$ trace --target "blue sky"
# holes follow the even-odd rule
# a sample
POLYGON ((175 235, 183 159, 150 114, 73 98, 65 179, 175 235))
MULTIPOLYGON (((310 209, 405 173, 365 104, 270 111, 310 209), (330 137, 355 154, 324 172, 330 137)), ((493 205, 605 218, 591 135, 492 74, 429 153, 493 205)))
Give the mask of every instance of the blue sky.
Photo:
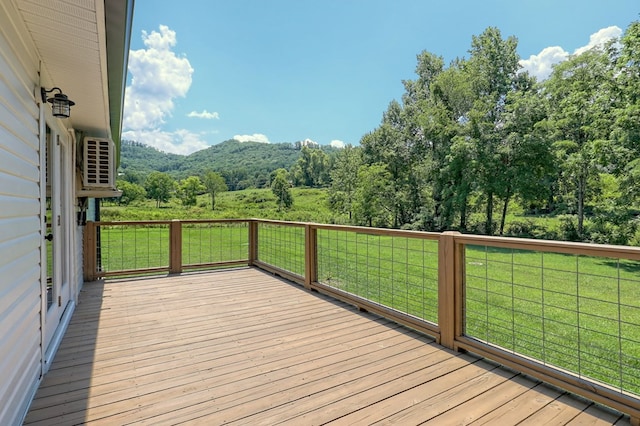
POLYGON ((139 141, 167 152, 188 154, 228 139, 251 140, 268 143, 289 142, 310 139, 324 145, 357 144, 362 136, 379 125, 383 113, 392 99, 400 100, 403 92, 402 80, 415 79, 416 55, 424 50, 443 56, 446 62, 458 57, 467 57, 473 35, 479 35, 489 26, 499 27, 503 37, 516 36, 523 66, 542 78, 549 74, 551 65, 590 46, 620 35, 632 21, 640 19, 640 3, 636 0, 462 0, 454 1, 398 0, 136 0, 125 105, 123 138, 139 141))

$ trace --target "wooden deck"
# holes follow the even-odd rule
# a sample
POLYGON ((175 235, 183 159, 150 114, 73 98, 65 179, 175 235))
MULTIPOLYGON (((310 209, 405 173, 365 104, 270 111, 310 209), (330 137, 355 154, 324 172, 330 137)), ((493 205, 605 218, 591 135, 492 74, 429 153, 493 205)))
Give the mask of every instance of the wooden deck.
POLYGON ((26 424, 189 424, 344 424, 532 424, 628 424, 630 419, 478 358, 445 350, 426 337, 375 316, 287 282, 257 269, 242 269, 156 278, 87 283, 68 331, 27 415, 26 424))

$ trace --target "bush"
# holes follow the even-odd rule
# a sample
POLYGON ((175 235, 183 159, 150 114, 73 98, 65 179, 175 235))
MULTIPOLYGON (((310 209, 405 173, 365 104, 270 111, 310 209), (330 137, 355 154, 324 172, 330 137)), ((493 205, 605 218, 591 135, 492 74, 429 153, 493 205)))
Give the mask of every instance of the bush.
POLYGON ((635 233, 630 239, 628 243, 628 245, 633 246, 640 247, 640 229, 637 229, 635 233))
POLYGON ((558 217, 560 222, 559 229, 559 239, 566 241, 573 241, 575 242, 582 241, 582 239, 578 232, 577 225, 577 217, 574 215, 563 215, 558 217))
POLYGON ((602 244, 625 245, 638 245, 636 239, 638 235, 638 224, 636 220, 630 220, 618 223, 612 218, 610 219, 602 216, 598 216, 591 222, 587 224, 588 233, 590 237, 590 241, 595 243, 602 244), (636 244, 632 243, 636 240, 636 244))
MULTIPOLYGON (((467 232, 474 234, 487 235, 486 228, 486 220, 484 215, 480 213, 472 213, 469 217, 467 223, 467 232)), ((499 230, 499 222, 495 220, 493 222, 494 236, 499 230)))

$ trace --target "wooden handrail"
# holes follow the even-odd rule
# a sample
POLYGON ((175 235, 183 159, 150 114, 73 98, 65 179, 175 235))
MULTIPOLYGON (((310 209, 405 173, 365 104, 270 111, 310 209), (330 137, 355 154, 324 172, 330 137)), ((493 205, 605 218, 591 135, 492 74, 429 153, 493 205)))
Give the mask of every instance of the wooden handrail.
POLYGON ((640 247, 621 246, 548 240, 540 240, 519 238, 461 234, 456 239, 456 243, 468 245, 480 245, 521 250, 548 252, 552 253, 580 255, 600 257, 619 257, 630 260, 640 260, 640 247))
MULTIPOLYGON (((612 407, 630 415, 633 423, 640 425, 640 400, 638 396, 625 393, 546 365, 541 362, 499 348, 464 335, 465 309, 464 305, 465 281, 465 251, 467 246, 482 246, 520 250, 634 260, 640 262, 640 248, 608 245, 461 234, 457 232, 438 233, 350 226, 257 219, 220 219, 210 220, 199 219, 195 220, 99 222, 88 222, 84 231, 84 281, 92 281, 101 276, 112 276, 117 272, 97 270, 99 263, 97 256, 98 230, 105 226, 126 226, 165 225, 169 227, 169 268, 146 268, 144 272, 166 270, 171 273, 179 273, 186 269, 214 266, 234 266, 243 264, 260 268, 302 284, 305 288, 319 291, 353 304, 361 309, 368 310, 393 319, 400 323, 434 336, 442 346, 455 350, 468 350, 496 361, 595 401, 612 407), (333 231, 390 237, 396 237, 438 241, 438 302, 437 325, 319 282, 318 273, 318 245, 319 231, 333 231), (247 260, 234 260, 209 264, 182 265, 182 231, 186 224, 213 224, 236 223, 247 223, 247 260), (304 228, 304 277, 260 260, 259 224, 289 227, 304 228)), ((127 274, 136 272, 128 269, 127 274)))
POLYGON ((308 225, 316 225, 304 222, 286 221, 279 220, 263 219, 247 219, 253 221, 254 221, 258 223, 269 224, 280 225, 292 227, 304 227, 308 225))
POLYGON ((87 222, 92 223, 98 226, 117 226, 121 225, 126 226, 132 226, 155 225, 170 225, 173 220, 149 220, 145 221, 105 221, 87 222))
POLYGON ((429 232, 408 230, 404 230, 384 228, 379 228, 356 226, 343 225, 321 224, 311 223, 309 225, 318 230, 327 230, 352 232, 356 233, 372 235, 385 236, 404 237, 420 239, 439 240, 441 234, 436 232, 429 232))

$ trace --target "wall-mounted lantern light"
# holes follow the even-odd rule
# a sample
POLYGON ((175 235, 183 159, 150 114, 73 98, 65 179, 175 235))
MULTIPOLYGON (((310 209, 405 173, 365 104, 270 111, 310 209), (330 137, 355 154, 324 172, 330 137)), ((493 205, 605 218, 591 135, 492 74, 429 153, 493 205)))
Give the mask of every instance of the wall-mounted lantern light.
POLYGON ((41 96, 43 102, 48 102, 52 103, 52 112, 55 117, 64 118, 68 118, 70 115, 70 107, 76 104, 70 100, 69 100, 67 96, 63 94, 60 88, 56 87, 48 90, 41 88, 41 96), (55 90, 56 90, 60 93, 56 93, 53 98, 47 99, 47 94, 55 90))

